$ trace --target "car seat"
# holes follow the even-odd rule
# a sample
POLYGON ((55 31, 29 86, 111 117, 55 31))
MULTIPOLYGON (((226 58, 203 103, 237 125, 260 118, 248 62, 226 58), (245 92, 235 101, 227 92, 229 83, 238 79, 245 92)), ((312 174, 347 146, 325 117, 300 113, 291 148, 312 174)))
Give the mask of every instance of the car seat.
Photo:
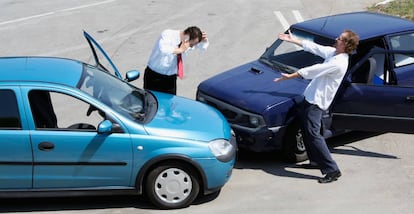
POLYGON ((57 118, 55 113, 53 107, 50 96, 50 94, 48 91, 38 90, 34 90, 29 92, 29 100, 33 117, 36 127, 37 128, 58 128, 57 123, 57 118))

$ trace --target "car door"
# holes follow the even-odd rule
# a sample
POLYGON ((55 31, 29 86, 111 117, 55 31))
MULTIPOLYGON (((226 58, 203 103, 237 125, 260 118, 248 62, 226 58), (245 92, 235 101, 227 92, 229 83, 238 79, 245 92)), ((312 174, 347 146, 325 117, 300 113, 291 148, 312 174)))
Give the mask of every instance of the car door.
POLYGON ((95 62, 95 66, 114 75, 120 79, 122 79, 122 77, 118 69, 105 51, 93 37, 85 31, 84 32, 84 36, 88 43, 91 49, 95 62))
POLYGON ((130 136, 120 128, 109 134, 101 134, 97 132, 97 128, 102 120, 111 120, 118 127, 116 120, 111 116, 111 112, 99 110, 103 107, 92 105, 69 91, 54 89, 49 90, 44 88, 40 89, 24 88, 27 95, 29 114, 33 114, 31 137, 34 157, 33 184, 34 188, 93 188, 126 187, 131 185, 132 152, 130 136), (87 111, 91 105, 98 110, 91 113, 87 117, 87 111))
POLYGON ((335 101, 332 107, 333 127, 336 129, 344 129, 383 132, 414 133, 414 38, 414 34, 409 35, 413 42, 410 46, 404 46, 406 50, 397 49, 396 36, 386 38, 392 50, 377 49, 373 51, 356 64, 349 73, 350 74, 357 71, 359 67, 365 64, 370 64, 366 71, 368 75, 365 82, 354 83, 349 76, 346 77, 335 101))
POLYGON ((27 189, 32 188, 32 152, 29 134, 27 127, 26 120, 19 96, 19 91, 17 87, 13 89, 0 87, 0 99, 2 103, 0 106, 0 190, 11 189, 27 189))

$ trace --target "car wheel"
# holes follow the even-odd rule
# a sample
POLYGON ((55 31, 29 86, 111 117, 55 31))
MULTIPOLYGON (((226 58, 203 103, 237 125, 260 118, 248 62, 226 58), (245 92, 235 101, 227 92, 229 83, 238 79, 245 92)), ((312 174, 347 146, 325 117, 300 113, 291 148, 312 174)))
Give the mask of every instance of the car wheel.
POLYGON ((285 136, 282 150, 284 158, 289 162, 300 162, 304 161, 308 159, 303 139, 302 131, 300 128, 299 122, 295 122, 288 126, 285 136))
POLYGON ((195 172, 189 167, 183 164, 176 162, 178 163, 170 163, 161 165, 152 170, 148 175, 146 182, 146 192, 147 196, 152 203, 158 207, 164 209, 173 209, 185 207, 189 206, 194 200, 197 196, 199 192, 199 183, 196 176, 195 172))

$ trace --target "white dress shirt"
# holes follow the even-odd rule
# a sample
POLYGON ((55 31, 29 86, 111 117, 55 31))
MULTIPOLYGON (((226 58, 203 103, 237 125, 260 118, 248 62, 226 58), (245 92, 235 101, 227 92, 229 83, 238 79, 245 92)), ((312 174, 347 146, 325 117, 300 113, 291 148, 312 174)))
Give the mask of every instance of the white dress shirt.
MULTIPOLYGON (((179 30, 173 30, 167 29, 162 32, 158 40, 154 46, 148 62, 148 66, 154 71, 161 74, 170 76, 176 74, 177 74, 177 54, 172 53, 178 46, 181 43, 180 32, 179 30)), ((200 42, 195 46, 188 48, 182 55, 183 60, 187 52, 194 49, 206 50, 209 44, 207 40, 206 42, 200 42)))
POLYGON ((305 90, 304 93, 305 98, 308 102, 316 105, 323 110, 327 110, 332 102, 345 74, 347 70, 349 57, 347 53, 336 54, 336 49, 328 46, 322 46, 310 41, 304 40, 302 43, 304 50, 317 55, 325 59, 326 60, 322 63, 303 68, 297 71, 304 79, 312 79, 310 83, 305 90))

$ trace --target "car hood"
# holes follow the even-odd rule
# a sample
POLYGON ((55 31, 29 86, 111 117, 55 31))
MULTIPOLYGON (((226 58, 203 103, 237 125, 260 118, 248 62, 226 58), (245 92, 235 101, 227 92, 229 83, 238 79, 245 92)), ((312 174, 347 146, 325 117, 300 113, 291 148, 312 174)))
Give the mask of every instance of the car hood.
POLYGON ((254 113, 262 113, 268 109, 276 105, 298 97, 302 95, 304 90, 309 82, 306 80, 300 78, 283 81, 277 83, 273 81, 276 78, 281 76, 280 72, 265 65, 256 60, 222 73, 204 81, 197 87, 199 91, 220 100, 222 100, 232 105, 254 113))
POLYGON ((181 97, 163 93, 153 92, 157 99, 158 103, 158 109, 156 115, 149 123, 145 125, 145 129, 150 135, 166 137, 170 137, 188 139, 202 141, 209 141, 220 138, 230 139, 231 134, 230 131, 230 127, 223 115, 215 109, 207 105, 200 102, 181 97))

